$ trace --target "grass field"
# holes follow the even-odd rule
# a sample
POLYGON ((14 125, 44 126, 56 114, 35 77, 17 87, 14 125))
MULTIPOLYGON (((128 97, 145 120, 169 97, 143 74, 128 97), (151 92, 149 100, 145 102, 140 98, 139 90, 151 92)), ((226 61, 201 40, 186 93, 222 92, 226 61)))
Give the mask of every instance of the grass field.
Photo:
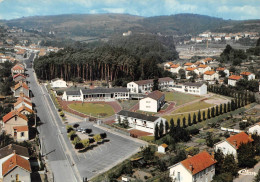
POLYGON ((105 118, 103 117, 108 117, 114 114, 114 112, 113 107, 107 104, 95 103, 84 103, 83 105, 80 103, 75 103, 67 105, 72 109, 82 113, 96 117, 105 118))
POLYGON ((205 109, 209 107, 215 106, 212 104, 210 104, 203 101, 201 101, 188 105, 185 106, 175 110, 173 113, 174 114, 187 112, 200 110, 205 109))
POLYGON ((187 94, 176 92, 164 92, 165 94, 165 100, 168 101, 172 101, 176 102, 176 106, 178 106, 184 104, 188 102, 190 102, 197 99, 202 98, 199 96, 188 94, 187 94))

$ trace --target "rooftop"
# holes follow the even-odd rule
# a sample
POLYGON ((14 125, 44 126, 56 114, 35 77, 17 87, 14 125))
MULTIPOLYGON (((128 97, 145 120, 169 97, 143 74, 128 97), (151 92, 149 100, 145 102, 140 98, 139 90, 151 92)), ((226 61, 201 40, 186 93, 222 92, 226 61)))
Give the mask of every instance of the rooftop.
POLYGON ((15 152, 17 154, 22 156, 30 158, 29 157, 28 149, 25 147, 18 145, 14 144, 10 144, 0 149, 0 159, 5 157, 15 152))
POLYGON ((127 88, 125 87, 121 87, 123 88, 103 88, 87 89, 82 89, 82 93, 85 94, 83 95, 96 93, 99 94, 111 93, 122 92, 129 92, 127 88))
POLYGON ((207 71, 203 73, 206 75, 212 75, 216 73, 215 71, 207 71))
MULTIPOLYGON (((147 80, 143 80, 135 81, 133 82, 139 85, 143 85, 147 84, 151 83, 149 84, 153 83, 153 80, 155 79, 151 79, 147 80)), ((173 81, 173 79, 169 77, 165 77, 163 78, 159 78, 158 80, 159 84, 160 82, 173 81)))
POLYGON ((10 112, 4 116, 3 117, 3 122, 5 123, 9 121, 11 119, 16 116, 21 118, 27 121, 28 121, 27 117, 24 115, 15 110, 14 110, 10 112))
POLYGON ((240 132, 242 133, 239 133, 235 135, 228 137, 230 138, 225 139, 232 145, 236 148, 238 149, 241 144, 244 143, 248 143, 253 141, 253 139, 248 135, 244 132, 240 132))
POLYGON ((229 79, 234 80, 238 80, 242 78, 242 76, 235 75, 231 75, 230 77, 229 75, 229 79))
POLYGON ((241 72, 240 75, 248 76, 252 74, 251 72, 241 72))
POLYGON ((187 82, 185 83, 182 84, 186 86, 191 86, 200 87, 205 83, 202 82, 187 82))
POLYGON ((159 117, 155 116, 151 116, 135 112, 128 111, 124 110, 122 110, 116 114, 121 115, 128 117, 136 118, 139 119, 153 122, 157 120, 159 117))
POLYGON ((159 100, 163 95, 164 97, 164 93, 161 92, 157 90, 155 91, 154 91, 148 94, 147 97, 151 98, 155 100, 159 100))
POLYGON ((18 132, 29 131, 29 130, 28 126, 15 126, 12 128, 18 132))

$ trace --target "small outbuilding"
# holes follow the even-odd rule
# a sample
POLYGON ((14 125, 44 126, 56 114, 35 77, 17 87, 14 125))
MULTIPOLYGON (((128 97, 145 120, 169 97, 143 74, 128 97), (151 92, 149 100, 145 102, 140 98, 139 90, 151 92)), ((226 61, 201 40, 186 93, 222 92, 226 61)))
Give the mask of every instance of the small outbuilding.
POLYGON ((168 149, 168 145, 164 143, 165 144, 160 144, 162 145, 158 146, 158 153, 162 153, 165 154, 167 149, 168 149))

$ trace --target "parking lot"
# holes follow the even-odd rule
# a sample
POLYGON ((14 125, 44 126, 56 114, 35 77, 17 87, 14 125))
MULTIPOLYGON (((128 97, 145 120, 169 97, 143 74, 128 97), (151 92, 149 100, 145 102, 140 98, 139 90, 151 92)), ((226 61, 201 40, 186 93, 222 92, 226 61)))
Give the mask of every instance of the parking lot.
MULTIPOLYGON (((103 172, 107 170, 126 159, 140 150, 140 148, 143 144, 137 142, 131 139, 114 134, 94 126, 93 123, 87 122, 78 122, 80 128, 88 129, 92 129, 92 134, 99 134, 105 132, 109 141, 101 144, 83 153, 78 153, 78 161, 76 164, 82 177, 86 177, 89 179, 94 176, 103 172)), ((88 135, 84 134, 80 134, 83 135, 88 135)))

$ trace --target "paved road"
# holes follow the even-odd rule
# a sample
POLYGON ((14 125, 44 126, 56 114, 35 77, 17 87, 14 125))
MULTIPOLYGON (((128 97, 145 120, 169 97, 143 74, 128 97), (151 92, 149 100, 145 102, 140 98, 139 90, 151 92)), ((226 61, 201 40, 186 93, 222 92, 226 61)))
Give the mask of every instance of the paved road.
MULTIPOLYGON (((87 177, 89 179, 111 168, 117 164, 128 158, 139 150, 141 146, 145 145, 144 141, 141 143, 129 137, 124 137, 108 130, 97 127, 92 122, 80 122, 81 127, 92 129, 94 134, 106 132, 108 137, 109 141, 84 153, 76 153, 71 143, 68 139, 65 126, 58 115, 55 107, 46 89, 43 85, 39 85, 36 80, 35 75, 32 68, 27 67, 27 73, 31 76, 28 78, 30 88, 35 96, 31 99, 36 104, 37 113, 43 123, 38 129, 40 133, 40 137, 43 141, 43 154, 48 154, 46 155, 49 164, 54 175, 55 181, 67 182, 80 181, 83 177, 87 177)), ((32 54, 29 59, 30 60, 24 61, 29 64, 32 61, 34 54, 32 54)))
MULTIPOLYGON (((33 69, 28 66, 27 69, 27 73, 29 76, 27 80, 29 81, 29 86, 34 95, 32 100, 35 105, 37 110, 37 114, 43 124, 37 127, 40 133, 40 138, 43 142, 43 153, 48 161, 52 170, 54 177, 55 181, 62 181, 67 182, 74 181, 78 181, 73 172, 71 165, 67 159, 64 151, 64 147, 61 142, 61 139, 54 121, 54 120, 58 118, 53 118, 53 110, 55 113, 55 110, 51 109, 46 101, 46 93, 37 82, 34 74, 33 69)), ((26 65, 31 64, 30 62, 33 60, 34 54, 31 54, 28 60, 25 61, 26 65)))

